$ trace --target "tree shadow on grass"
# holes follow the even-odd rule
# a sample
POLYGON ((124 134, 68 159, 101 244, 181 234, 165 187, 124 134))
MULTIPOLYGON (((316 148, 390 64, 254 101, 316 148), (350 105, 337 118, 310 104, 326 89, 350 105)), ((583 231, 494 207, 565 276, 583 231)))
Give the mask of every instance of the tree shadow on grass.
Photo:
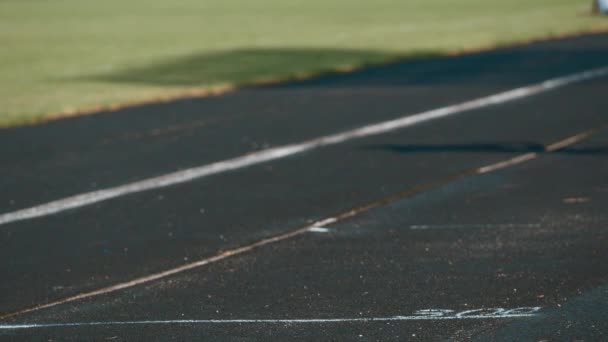
MULTIPOLYGON (((362 50, 289 48, 265 49, 242 49, 204 54, 186 56, 142 66, 137 66, 105 74, 86 76, 81 79, 117 83, 125 83, 159 85, 188 86, 195 86, 215 84, 245 84, 263 81, 269 81, 312 76, 334 71, 347 70, 364 65, 381 63, 398 57, 396 53, 362 50)), ((411 54, 410 58, 425 58, 439 56, 438 52, 422 51, 411 54)))
POLYGON ((159 86, 174 86, 245 85, 263 82, 306 78, 308 81, 292 82, 280 86, 340 86, 344 87, 403 86, 481 86, 501 84, 526 84, 604 65, 608 47, 592 46, 584 50, 568 49, 549 41, 548 42, 509 48, 503 48, 462 55, 450 56, 439 50, 414 50, 407 53, 373 50, 310 48, 250 48, 188 55, 142 65, 136 65, 102 74, 86 75, 75 80, 154 85, 159 86), (331 75, 336 71, 347 71, 360 68, 360 71, 339 76, 331 75))

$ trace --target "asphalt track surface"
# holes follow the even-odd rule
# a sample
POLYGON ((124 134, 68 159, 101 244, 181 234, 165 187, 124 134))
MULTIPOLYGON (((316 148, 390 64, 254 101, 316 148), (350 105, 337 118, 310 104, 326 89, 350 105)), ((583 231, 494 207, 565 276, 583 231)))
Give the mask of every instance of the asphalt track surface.
MULTIPOLYGON (((386 133, 353 140, 163 188, 131 194, 60 213, 0 225, 0 340, 271 340, 605 340, 608 333, 608 210, 608 76, 601 76, 516 100, 468 111, 386 133), (206 264, 154 280, 145 277, 220 255, 206 264), (142 284, 116 288, 136 279, 142 284)), ((217 97, 184 100, 0 131, 0 215, 98 189, 105 189, 151 177, 476 99, 554 78, 607 66, 608 34, 596 34, 468 55, 411 61, 288 84, 250 88, 217 97)))

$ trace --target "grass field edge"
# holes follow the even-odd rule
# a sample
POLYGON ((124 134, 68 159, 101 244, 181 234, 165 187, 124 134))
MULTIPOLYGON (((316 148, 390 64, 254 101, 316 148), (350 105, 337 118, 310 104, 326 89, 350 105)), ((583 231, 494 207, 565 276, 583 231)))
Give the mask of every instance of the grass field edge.
MULTIPOLYGON (((250 87, 274 85, 285 83, 312 79, 325 76, 343 74, 358 71, 366 68, 400 63, 420 58, 416 54, 401 52, 395 52, 394 56, 390 56, 381 61, 369 62, 363 61, 359 63, 338 66, 327 69, 318 69, 305 72, 286 74, 234 83, 218 84, 200 87, 194 87, 174 93, 157 95, 131 101, 119 102, 111 104, 99 104, 80 108, 36 114, 28 117, 15 117, 4 120, 0 119, 0 129, 4 129, 42 124, 54 121, 80 116, 116 112, 125 109, 157 104, 168 103, 185 99, 203 98, 213 96, 219 96, 240 89, 250 87)), ((505 42, 500 42, 476 47, 447 50, 439 56, 452 57, 492 51, 493 50, 511 48, 560 39, 573 38, 596 34, 608 33, 608 27, 599 27, 564 33, 551 33, 536 37, 505 42)))

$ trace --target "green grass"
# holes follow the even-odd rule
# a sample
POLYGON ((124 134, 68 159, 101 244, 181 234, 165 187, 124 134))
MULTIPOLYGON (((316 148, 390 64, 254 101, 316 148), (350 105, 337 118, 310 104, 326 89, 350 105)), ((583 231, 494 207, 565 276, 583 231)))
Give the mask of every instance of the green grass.
POLYGON ((296 74, 306 75, 321 71, 383 61, 388 58, 433 53, 437 54, 474 48, 481 48, 540 37, 608 28, 608 20, 589 16, 590 0, 228 0, 182 0, 178 1, 142 0, 115 0, 93 1, 71 0, 0 0, 0 125, 30 122, 56 113, 107 105, 143 101, 163 96, 173 96, 193 90, 283 78, 296 74))

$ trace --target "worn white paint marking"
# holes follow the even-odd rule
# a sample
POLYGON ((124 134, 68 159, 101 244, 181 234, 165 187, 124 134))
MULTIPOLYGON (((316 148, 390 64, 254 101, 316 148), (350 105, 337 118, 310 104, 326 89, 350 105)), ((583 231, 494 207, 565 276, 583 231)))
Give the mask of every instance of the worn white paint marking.
POLYGON ((510 159, 493 164, 486 166, 477 169, 477 173, 481 174, 491 172, 518 164, 534 159, 539 156, 535 153, 525 153, 527 154, 520 155, 510 159))
POLYGON ((6 213, 0 215, 0 225, 33 218, 50 215, 64 211, 89 205, 114 198, 134 193, 156 189, 187 182, 197 179, 295 155, 310 150, 351 140, 385 133, 429 121, 472 110, 499 104, 527 97, 572 84, 608 75, 608 66, 552 79, 539 83, 484 97, 469 101, 407 116, 338 133, 313 139, 299 143, 272 148, 226 160, 178 171, 164 175, 105 189, 85 193, 65 198, 28 208, 6 213))
POLYGON ((519 307, 521 308, 509 309, 497 308, 468 310, 460 312, 455 312, 454 310, 436 309, 419 310, 412 315, 406 316, 344 318, 294 319, 241 319, 221 320, 217 319, 205 320, 154 320, 132 321, 110 321, 58 323, 46 323, 12 324, 0 325, 0 330, 6 330, 52 328, 66 328, 100 326, 157 325, 198 325, 221 324, 308 324, 312 323, 319 324, 365 322, 408 321, 433 320, 453 320, 476 319, 497 319, 520 318, 532 317, 537 316, 541 307, 519 307))
POLYGON ((319 227, 312 227, 307 231, 317 233, 326 233, 330 232, 330 230, 329 228, 319 227))
MULTIPOLYGON (((42 304, 19 311, 3 315, 0 315, 0 320, 18 315, 36 311, 80 300, 118 291, 154 281, 223 260, 232 256, 242 254, 264 246, 285 240, 300 235, 309 231, 310 227, 314 225, 305 227, 283 234, 264 239, 248 245, 225 251, 217 255, 192 262, 160 272, 151 274, 125 282, 102 288, 93 291, 82 293, 55 301, 42 304)), ((317 222, 316 224, 330 220, 328 219, 317 222)))
MULTIPOLYGON (((477 173, 481 174, 491 172, 529 161, 538 157, 538 153, 526 153, 504 161, 497 162, 497 163, 478 168, 477 173)), ((545 151, 550 152, 554 152, 582 141, 586 139, 597 132, 600 129, 593 129, 561 140, 548 145, 545 147, 545 151)))
POLYGON ((411 225, 409 229, 416 230, 444 229, 453 229, 470 228, 479 229, 488 228, 492 229, 509 228, 539 228, 542 226, 539 224, 448 224, 444 225, 411 225))
MULTIPOLYGON (((52 302, 50 302, 7 314, 0 315, 0 320, 19 315, 79 300, 113 292, 147 283, 177 274, 192 269, 216 262, 237 255, 251 251, 259 247, 289 239, 305 233, 314 227, 323 227, 357 215, 376 208, 380 205, 409 195, 405 194, 393 198, 387 202, 386 199, 363 206, 338 215, 315 222, 310 225, 297 229, 287 233, 261 240, 252 244, 229 250, 208 258, 203 259, 160 272, 149 275, 89 292, 82 293, 52 302)), ((590 136, 598 130, 588 131, 586 137, 590 136)), ((473 170, 473 173, 478 174, 483 168, 473 170)), ((563 141, 568 140, 574 143, 568 138, 563 141)))
POLYGON ((593 131, 587 131, 568 138, 554 143, 549 145, 546 147, 546 151, 551 152, 553 152, 569 146, 584 140, 594 133, 593 131))

